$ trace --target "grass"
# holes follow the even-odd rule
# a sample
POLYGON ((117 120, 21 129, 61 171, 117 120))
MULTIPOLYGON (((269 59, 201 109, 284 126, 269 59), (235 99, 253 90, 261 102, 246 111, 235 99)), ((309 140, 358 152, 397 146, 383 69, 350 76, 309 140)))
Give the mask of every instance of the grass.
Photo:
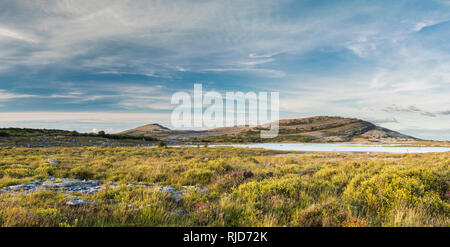
POLYGON ((6 147, 10 147, 14 146, 19 147, 23 147, 27 145, 42 145, 53 144, 50 146, 87 146, 102 145, 103 143, 118 144, 128 144, 132 145, 147 144, 153 144, 160 140, 153 136, 146 136, 142 135, 138 136, 134 136, 119 134, 108 134, 103 131, 96 133, 80 133, 76 131, 72 131, 48 129, 9 128, 0 128, 0 145, 6 147))
POLYGON ((322 153, 291 153, 276 151, 229 148, 182 147, 172 148, 161 146, 160 148, 142 147, 55 147, 30 149, 24 148, 0 148, 0 187, 24 183, 36 179, 45 179, 51 176, 63 178, 97 179, 106 185, 110 180, 120 185, 116 188, 108 188, 96 194, 81 196, 96 203, 77 207, 66 205, 67 195, 42 191, 28 194, 0 194, 0 226, 241 226, 446 226, 450 226, 450 153, 428 154, 344 154, 322 153), (206 186, 207 191, 189 190, 177 201, 168 194, 152 188, 131 188, 125 185, 138 182, 149 185, 170 186, 181 190, 184 185, 206 186), (59 159, 59 164, 47 164, 47 158, 59 159))
POLYGON ((315 142, 319 142, 321 141, 317 138, 307 136, 303 136, 295 134, 289 135, 280 135, 276 137, 272 138, 260 138, 260 131, 248 131, 242 134, 225 135, 205 137, 203 138, 198 138, 190 140, 186 140, 185 142, 201 143, 260 143, 283 142, 297 142, 308 143, 315 142))

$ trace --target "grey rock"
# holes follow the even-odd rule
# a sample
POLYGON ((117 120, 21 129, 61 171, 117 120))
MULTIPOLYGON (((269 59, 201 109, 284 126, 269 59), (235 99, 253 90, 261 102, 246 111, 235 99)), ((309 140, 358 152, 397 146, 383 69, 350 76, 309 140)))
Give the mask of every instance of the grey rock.
POLYGON ((189 190, 198 190, 202 192, 207 192, 208 190, 206 186, 201 186, 199 187, 191 185, 186 185, 181 187, 184 189, 189 190))
POLYGON ((47 162, 51 164, 58 164, 61 162, 57 159, 51 158, 50 160, 49 158, 47 162))
POLYGON ((66 203, 66 205, 73 206, 77 206, 89 204, 92 203, 88 200, 79 199, 77 200, 71 200, 66 203))
MULTIPOLYGON (((105 186, 101 185, 99 180, 83 180, 67 178, 58 179, 51 176, 48 181, 35 180, 25 184, 9 186, 4 188, 0 189, 0 192, 5 192, 9 193, 19 191, 26 193, 33 192, 39 190, 45 190, 55 192, 65 193, 78 192, 82 193, 89 194, 97 193, 106 188, 105 186)), ((109 186, 112 188, 117 185, 113 184, 109 186)))
POLYGON ((179 202, 181 199, 182 195, 181 193, 178 193, 171 195, 168 197, 176 201, 177 202, 179 202))
POLYGON ((186 215, 186 212, 180 209, 178 209, 172 212, 169 212, 166 214, 171 215, 186 215))
POLYGON ((157 190, 168 193, 179 193, 181 192, 172 187, 161 187, 157 190))
POLYGON ((34 180, 29 183, 31 184, 41 184, 44 182, 42 180, 38 179, 39 180, 34 180))

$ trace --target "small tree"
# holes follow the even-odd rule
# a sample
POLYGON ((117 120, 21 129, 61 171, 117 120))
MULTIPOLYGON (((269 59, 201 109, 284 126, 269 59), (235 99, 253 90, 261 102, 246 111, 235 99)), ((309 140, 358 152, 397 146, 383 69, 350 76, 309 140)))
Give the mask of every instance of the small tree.
POLYGON ((105 136, 106 135, 105 131, 101 130, 103 131, 99 131, 98 134, 100 136, 105 136))
POLYGON ((74 130, 75 131, 71 131, 70 134, 72 136, 79 136, 79 133, 78 132, 74 130))

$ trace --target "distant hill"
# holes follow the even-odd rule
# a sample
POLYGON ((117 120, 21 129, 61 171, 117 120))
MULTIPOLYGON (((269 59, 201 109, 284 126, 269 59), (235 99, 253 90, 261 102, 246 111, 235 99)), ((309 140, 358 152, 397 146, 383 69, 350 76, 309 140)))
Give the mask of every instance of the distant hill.
MULTIPOLYGON (((0 137, 15 137, 38 136, 61 136, 84 137, 97 137, 113 139, 139 139, 134 135, 118 134, 96 133, 80 133, 76 131, 72 131, 55 129, 44 129, 22 128, 0 128, 0 137)), ((158 139, 152 138, 148 135, 146 139, 154 141, 158 139)), ((159 125, 161 128, 165 128, 159 125)))
POLYGON ((168 133, 172 131, 171 130, 159 124, 155 123, 156 124, 149 124, 142 126, 129 130, 124 131, 118 134, 135 136, 139 136, 141 135, 148 136, 152 136, 156 134, 164 133, 168 133))
POLYGON ((275 141, 280 142, 284 141, 293 142, 336 142, 359 141, 368 141, 373 142, 386 141, 391 142, 416 140, 416 138, 378 126, 367 121, 354 118, 333 117, 325 116, 317 116, 315 117, 279 120, 279 133, 278 137, 270 139, 261 139, 259 136, 261 130, 267 130, 269 126, 267 125, 252 127, 246 126, 228 127, 218 128, 202 131, 191 131, 171 130, 158 124, 152 124, 146 125, 119 133, 135 136, 156 136, 162 139, 177 141, 199 141, 222 142, 262 142, 275 141))
POLYGON ((21 128, 0 128, 0 136, 26 136, 47 135, 52 135, 50 136, 59 135, 69 135, 78 134, 78 132, 72 131, 53 129, 41 129, 21 128))

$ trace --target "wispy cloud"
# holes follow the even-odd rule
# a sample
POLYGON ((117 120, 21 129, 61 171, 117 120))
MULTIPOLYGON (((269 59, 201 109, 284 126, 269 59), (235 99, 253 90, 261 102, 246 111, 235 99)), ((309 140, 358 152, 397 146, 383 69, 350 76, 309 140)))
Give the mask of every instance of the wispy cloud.
POLYGON ((259 54, 259 55, 254 53, 250 53, 248 57, 251 58, 270 58, 281 53, 282 52, 272 52, 274 53, 263 54, 259 54))
POLYGON ((366 118, 365 120, 376 124, 393 123, 399 123, 397 119, 393 117, 386 117, 382 118, 366 118))
POLYGON ((0 40, 3 39, 10 39, 24 41, 33 43, 37 41, 27 35, 14 30, 11 30, 6 28, 0 27, 0 40))
POLYGON ((439 114, 446 115, 450 115, 450 110, 446 110, 448 111, 440 111, 439 114))
POLYGON ((51 128, 71 130, 76 129, 87 132, 91 132, 94 125, 97 130, 106 130, 111 133, 119 132, 127 129, 136 127, 144 124, 156 122, 170 126, 170 122, 166 120, 170 118, 170 114, 164 113, 124 113, 92 112, 0 112, 0 127, 13 127, 36 128, 51 128))
POLYGON ((416 113, 421 114, 421 115, 429 117, 436 117, 436 115, 435 114, 428 111, 423 110, 418 108, 417 107, 412 105, 408 107, 403 107, 395 105, 392 105, 385 108, 384 111, 389 112, 399 112, 416 113))
POLYGON ((97 112, 2 112, 0 114, 0 118, 2 122, 29 121, 70 121, 101 122, 120 121, 143 122, 148 121, 152 121, 152 119, 161 119, 167 117, 167 114, 155 113, 119 113, 97 112))
POLYGON ((278 70, 270 69, 259 68, 247 67, 242 68, 240 67, 236 67, 234 68, 211 68, 200 70, 203 72, 243 72, 250 73, 263 74, 272 77, 282 77, 286 74, 283 72, 278 70))
POLYGON ((16 93, 1 89, 0 90, 0 101, 8 101, 16 99, 31 98, 40 97, 39 95, 25 94, 16 93))
POLYGON ((340 115, 379 120, 381 124, 397 129, 413 129, 421 126, 444 128, 450 114, 441 108, 450 104, 449 93, 450 68, 449 37, 450 6, 447 1, 379 1, 360 4, 355 1, 335 2, 260 0, 257 5, 249 1, 120 1, 110 0, 88 1, 62 1, 51 0, 43 2, 0 1, 0 110, 6 112, 31 110, 54 111, 64 109, 75 111, 141 111, 157 112, 170 110, 170 95, 175 89, 190 90, 195 82, 204 82, 211 89, 240 91, 251 90, 279 91, 281 107, 284 115, 340 115), (433 127, 426 124, 433 117, 433 127))
POLYGON ((443 20, 437 20, 439 21, 433 20, 426 20, 416 23, 414 27, 414 31, 418 32, 422 30, 427 27, 431 27, 437 25, 445 23, 450 21, 450 19, 447 19, 443 20))
POLYGON ((261 64, 268 63, 275 61, 275 59, 271 58, 267 59, 262 59, 258 60, 248 61, 239 62, 238 64, 245 66, 252 66, 261 64))

